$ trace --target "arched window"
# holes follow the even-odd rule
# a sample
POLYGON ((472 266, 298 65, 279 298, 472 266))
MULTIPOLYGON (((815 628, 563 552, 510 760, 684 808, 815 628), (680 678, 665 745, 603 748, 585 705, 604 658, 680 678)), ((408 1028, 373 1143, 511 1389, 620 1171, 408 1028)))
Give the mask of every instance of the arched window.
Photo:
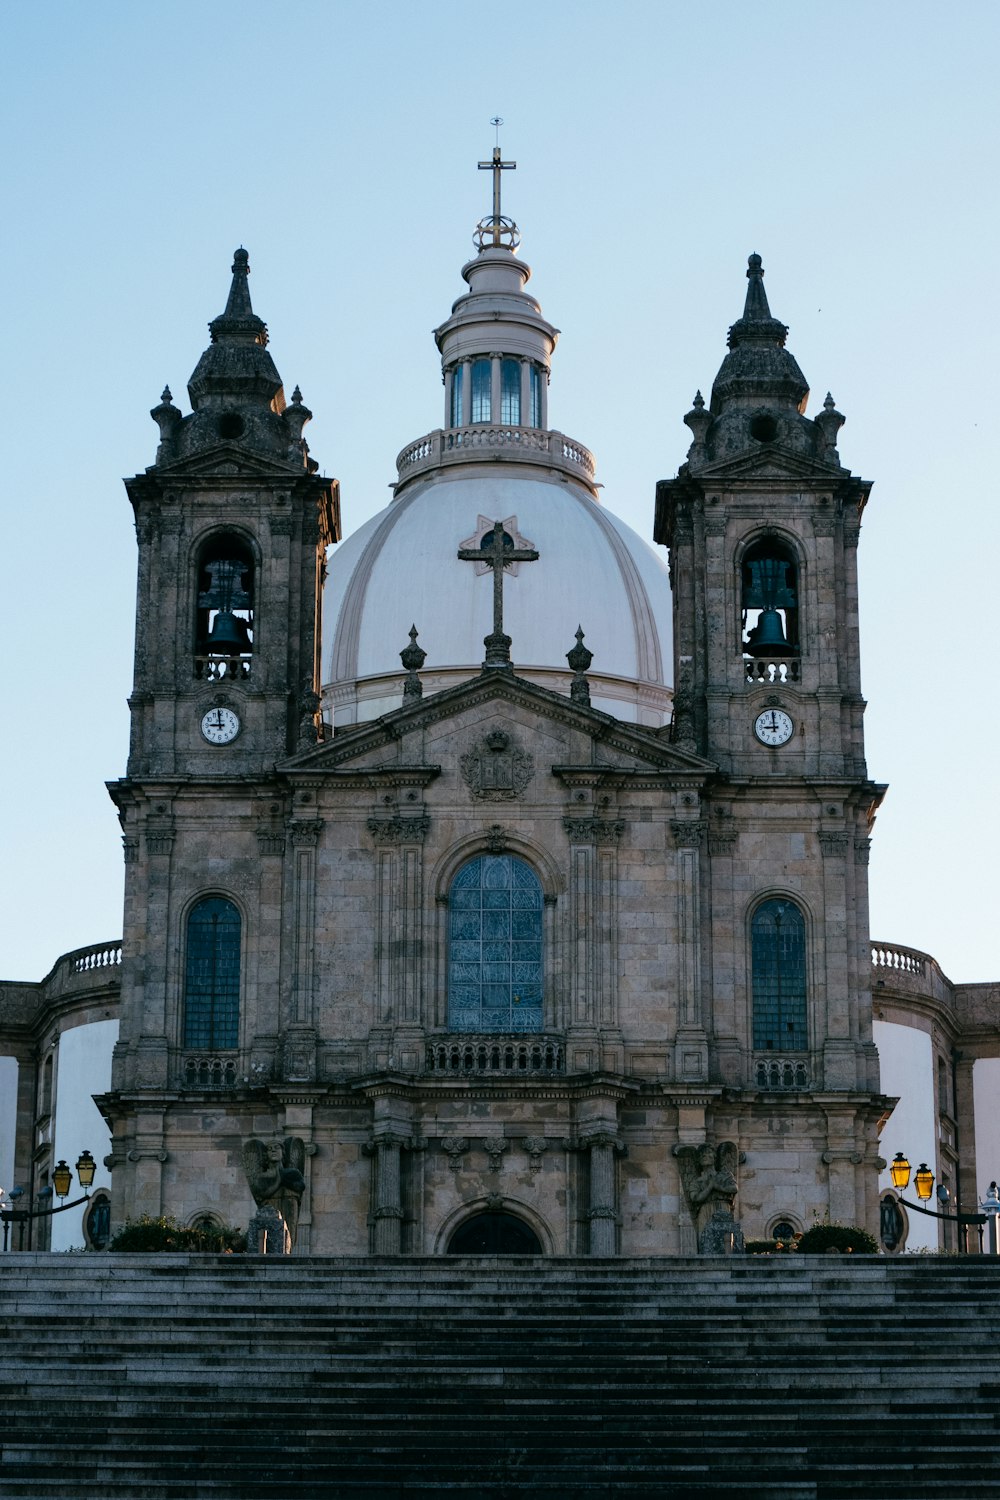
POLYGON ((199 902, 190 913, 187 930, 184 1018, 184 1047, 202 1049, 232 1049, 238 1046, 241 919, 237 906, 224 898, 212 897, 199 902))
POLYGON ((753 1045, 755 1051, 797 1052, 807 1050, 807 1008, 804 916, 796 904, 788 900, 770 899, 763 902, 754 913, 751 930, 753 1018, 753 1045))
POLYGON ((745 654, 761 657, 779 657, 799 653, 798 588, 796 560, 790 547, 774 538, 768 537, 753 544, 744 555, 741 571, 742 585, 742 641, 745 654))
POLYGON ((197 613, 195 655, 195 677, 212 680, 250 676, 254 631, 254 566, 250 548, 244 539, 231 535, 215 535, 203 548, 199 558, 197 577, 197 613))
POLYGON ((467 1032, 528 1032, 542 1029, 542 890, 536 875, 524 861, 510 854, 477 856, 461 867, 453 881, 449 898, 449 1025, 452 1030, 467 1032))

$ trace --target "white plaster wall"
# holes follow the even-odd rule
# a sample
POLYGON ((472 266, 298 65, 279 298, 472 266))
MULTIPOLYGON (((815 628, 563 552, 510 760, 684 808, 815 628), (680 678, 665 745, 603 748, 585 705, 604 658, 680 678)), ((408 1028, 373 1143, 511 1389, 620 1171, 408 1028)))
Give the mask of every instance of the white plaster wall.
POLYGON ((1000 1058, 976 1059, 973 1066, 973 1079, 977 1180, 977 1191, 981 1200, 992 1179, 1000 1182, 1000 1058))
MULTIPOLYGON (((64 1031, 59 1037, 54 1124, 53 1161, 64 1158, 72 1170, 81 1151, 88 1148, 98 1164, 93 1187, 110 1187, 111 1178, 102 1161, 110 1148, 110 1133, 91 1097, 110 1089, 112 1051, 118 1037, 118 1020, 104 1020, 64 1031)), ((86 1205, 53 1216, 51 1246, 54 1251, 84 1246, 83 1223, 86 1205)), ((75 1170, 67 1202, 81 1195, 75 1170)))
POLYGON ((10 1057, 0 1057, 0 1186, 8 1195, 15 1184, 13 1180, 17 1103, 18 1069, 17 1059, 10 1057))
MULTIPOLYGON (((882 1093, 900 1098, 882 1133, 881 1153, 889 1162, 900 1150, 906 1155, 914 1173, 921 1162, 926 1162, 937 1175, 937 1137, 934 1104, 933 1056, 930 1036, 920 1029, 875 1020, 874 1037, 880 1056, 882 1093)), ((938 1249, 938 1223, 910 1212, 906 1250, 923 1248, 938 1249)), ((879 1190, 893 1187, 887 1168, 879 1177, 879 1190)), ((913 1203, 917 1200, 912 1184, 903 1195, 913 1203)))

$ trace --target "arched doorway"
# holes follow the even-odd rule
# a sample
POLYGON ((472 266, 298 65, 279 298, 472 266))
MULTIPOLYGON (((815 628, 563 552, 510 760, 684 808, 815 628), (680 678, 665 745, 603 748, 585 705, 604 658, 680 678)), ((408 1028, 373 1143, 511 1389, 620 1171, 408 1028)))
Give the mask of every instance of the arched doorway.
POLYGON ((460 1225, 452 1236, 447 1249, 448 1255, 541 1255, 543 1251, 538 1237, 526 1222, 509 1213, 498 1211, 486 1211, 473 1216, 460 1225))

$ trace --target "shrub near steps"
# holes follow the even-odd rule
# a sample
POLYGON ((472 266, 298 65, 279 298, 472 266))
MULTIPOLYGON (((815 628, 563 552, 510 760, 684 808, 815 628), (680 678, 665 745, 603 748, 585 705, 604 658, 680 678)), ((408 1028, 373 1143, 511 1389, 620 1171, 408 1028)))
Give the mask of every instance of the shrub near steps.
POLYGON ((460 1259, 6 1254, 0 1260, 0 1316, 5 1333, 0 1378, 0 1496, 3 1500, 196 1499, 351 1500, 456 1495, 494 1500, 523 1495, 563 1500, 655 1495, 673 1500, 746 1495, 755 1500, 963 1500, 1000 1495, 1000 1383, 995 1328, 1000 1263, 990 1258, 460 1259))

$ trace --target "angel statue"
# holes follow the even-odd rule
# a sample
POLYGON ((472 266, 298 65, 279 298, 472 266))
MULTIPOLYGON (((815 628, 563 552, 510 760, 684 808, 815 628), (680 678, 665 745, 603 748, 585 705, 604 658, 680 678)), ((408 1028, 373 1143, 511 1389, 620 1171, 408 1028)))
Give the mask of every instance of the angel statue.
POLYGON ((248 1138, 242 1145, 243 1166, 258 1212, 251 1224, 249 1239, 252 1246, 259 1242, 262 1232, 267 1250, 277 1248, 280 1253, 290 1254, 296 1240, 300 1203, 305 1187, 305 1146, 301 1137, 288 1137, 280 1142, 267 1142, 257 1138, 248 1138), (279 1228, 278 1245, 271 1245, 271 1235, 279 1228))
POLYGON ((735 1201, 738 1193, 737 1170, 740 1160, 740 1151, 734 1142, 724 1141, 716 1149, 706 1143, 700 1146, 681 1145, 674 1147, 674 1154, 678 1157, 681 1179, 696 1228, 698 1253, 711 1254, 739 1252, 744 1248, 743 1235, 734 1214, 735 1201))

